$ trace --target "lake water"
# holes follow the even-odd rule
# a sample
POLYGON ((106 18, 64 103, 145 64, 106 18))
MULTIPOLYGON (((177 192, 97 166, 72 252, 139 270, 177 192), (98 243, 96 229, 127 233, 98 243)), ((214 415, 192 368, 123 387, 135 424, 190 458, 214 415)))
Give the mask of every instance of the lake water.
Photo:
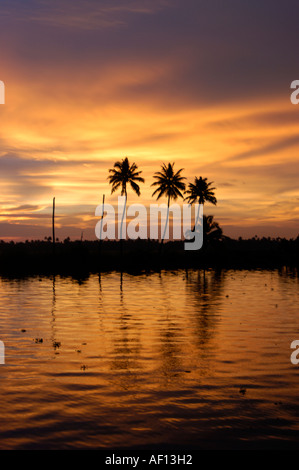
POLYGON ((135 275, 115 273, 92 275, 87 279, 33 277, 26 279, 0 279, 0 338, 5 344, 5 365, 0 365, 0 449, 144 449, 299 448, 299 367, 290 362, 290 343, 299 338, 299 279, 296 272, 284 270, 212 271, 182 271, 135 275))

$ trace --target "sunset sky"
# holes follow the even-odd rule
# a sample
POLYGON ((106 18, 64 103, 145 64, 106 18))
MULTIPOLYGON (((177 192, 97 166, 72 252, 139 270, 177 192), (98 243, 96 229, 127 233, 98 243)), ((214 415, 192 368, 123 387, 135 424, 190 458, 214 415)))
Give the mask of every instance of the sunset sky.
POLYGON ((83 229, 85 238, 95 239, 95 209, 105 193, 107 202, 115 203, 117 195, 111 196, 107 176, 114 162, 126 156, 142 170, 145 179, 140 198, 129 192, 129 203, 141 202, 147 205, 151 202, 153 175, 163 162, 175 162, 178 169, 183 168, 188 183, 196 176, 207 177, 216 187, 217 207, 206 204, 204 212, 215 216, 226 234, 233 237, 272 236, 298 237, 299 231, 299 107, 290 102, 290 83, 299 78, 298 41, 299 0, 91 0, 0 0, 0 78, 5 84, 6 105, 0 105, 1 128, 0 171, 0 240, 36 239, 51 235, 51 203, 54 195, 57 203, 57 237, 79 238, 83 229))

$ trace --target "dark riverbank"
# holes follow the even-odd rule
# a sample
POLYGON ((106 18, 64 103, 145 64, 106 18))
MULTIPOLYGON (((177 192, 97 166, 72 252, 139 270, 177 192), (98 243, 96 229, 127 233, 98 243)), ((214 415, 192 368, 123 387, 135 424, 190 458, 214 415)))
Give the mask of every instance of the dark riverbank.
POLYGON ((120 242, 109 241, 100 243, 99 241, 74 241, 56 242, 54 253, 52 243, 47 241, 9 242, 0 242, 0 273, 10 275, 45 274, 57 273, 62 274, 82 274, 92 272, 102 272, 114 270, 121 270, 130 272, 152 270, 190 268, 273 268, 284 266, 299 267, 299 236, 296 240, 276 239, 264 239, 235 240, 227 238, 204 245, 202 249, 197 251, 184 251, 184 242, 169 242, 164 244, 162 250, 159 242, 149 240, 123 241, 123 255, 121 256, 120 242))

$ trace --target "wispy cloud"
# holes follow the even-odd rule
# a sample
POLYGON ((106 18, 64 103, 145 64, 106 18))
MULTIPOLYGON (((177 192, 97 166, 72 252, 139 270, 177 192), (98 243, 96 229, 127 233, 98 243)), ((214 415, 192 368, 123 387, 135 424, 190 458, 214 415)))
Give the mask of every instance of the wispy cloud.
MULTIPOLYGON (((297 188, 299 137, 298 110, 289 101, 289 84, 296 76, 297 50, 293 47, 298 33, 299 2, 291 0, 286 4, 273 0, 270 6, 257 0, 242 3, 238 0, 200 2, 196 0, 83 0, 2 0, 0 24, 1 78, 6 83, 7 103, 1 109, 0 150, 1 215, 11 225, 21 224, 18 228, 11 227, 12 236, 17 236, 24 224, 24 237, 34 226, 33 234, 48 228, 52 197, 56 197, 61 233, 76 233, 84 227, 92 233, 92 208, 100 202, 103 192, 112 203, 117 196, 111 196, 107 180, 108 170, 116 160, 127 156, 138 164, 146 181, 142 189, 142 202, 152 202, 150 183, 161 162, 173 161, 183 167, 188 180, 201 175, 215 182, 218 204, 212 211, 228 227, 241 227, 243 221, 254 230, 257 220, 269 224, 269 217, 284 226, 287 222, 280 203, 285 204, 288 220, 297 220, 297 188)), ((9 226, 0 225, 7 235, 9 226)), ((289 230, 295 231, 293 221, 289 230)), ((129 200, 135 202, 134 195, 129 200)))
POLYGON ((128 21, 127 15, 134 14, 144 15, 145 14, 152 14, 166 7, 170 7, 172 2, 165 0, 128 0, 125 2, 122 0, 116 0, 112 2, 108 0, 67 0, 32 0, 25 3, 21 0, 11 0, 8 2, 3 0, 2 11, 2 15, 9 16, 14 10, 15 20, 25 22, 38 23, 57 27, 87 30, 113 28, 126 25, 128 21))
POLYGON ((267 155, 272 155, 283 150, 287 149, 291 147, 299 147, 299 135, 292 135, 290 136, 284 137, 280 139, 275 139, 269 143, 265 145, 260 146, 233 156, 229 157, 226 161, 235 161, 246 160, 257 157, 263 157, 267 155))

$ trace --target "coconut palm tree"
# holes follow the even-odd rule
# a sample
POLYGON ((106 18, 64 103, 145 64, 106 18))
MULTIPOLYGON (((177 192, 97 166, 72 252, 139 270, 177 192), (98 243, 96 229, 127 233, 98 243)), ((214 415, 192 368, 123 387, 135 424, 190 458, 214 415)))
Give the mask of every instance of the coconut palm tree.
POLYGON ((121 195, 125 197, 125 203, 122 217, 120 234, 122 239, 122 233, 123 221, 126 208, 127 196, 127 185, 129 184, 135 193, 140 197, 140 187, 137 183, 144 183, 144 179, 140 175, 143 171, 136 171, 139 169, 135 163, 130 164, 127 157, 119 161, 114 164, 114 168, 109 169, 110 174, 108 178, 109 182, 112 186, 111 193, 112 195, 117 189, 121 188, 121 195))
POLYGON ((206 240, 206 241, 219 240, 222 238, 223 232, 221 228, 217 222, 214 219, 213 215, 203 216, 203 217, 203 235, 206 240))
MULTIPOLYGON (((199 178, 195 177, 194 183, 188 183, 188 190, 184 191, 187 196, 185 198, 189 204, 193 204, 197 202, 200 204, 204 204, 205 202, 209 202, 216 206, 217 200, 214 193, 215 188, 210 186, 214 183, 207 181, 207 178, 203 178, 200 176, 199 178)), ((195 225, 196 226, 198 221, 199 215, 199 207, 198 209, 198 213, 196 218, 195 225)))
POLYGON ((153 192, 152 196, 157 195, 157 200, 163 196, 167 196, 167 216, 163 235, 161 240, 161 244, 163 244, 168 222, 169 216, 169 212, 170 200, 172 199, 176 200, 179 196, 183 198, 183 195, 181 191, 185 191, 185 183, 182 181, 186 178, 181 176, 182 168, 177 171, 174 171, 174 163, 168 163, 167 166, 164 162, 161 167, 161 171, 155 173, 153 177, 157 180, 150 186, 157 186, 156 190, 153 192))

